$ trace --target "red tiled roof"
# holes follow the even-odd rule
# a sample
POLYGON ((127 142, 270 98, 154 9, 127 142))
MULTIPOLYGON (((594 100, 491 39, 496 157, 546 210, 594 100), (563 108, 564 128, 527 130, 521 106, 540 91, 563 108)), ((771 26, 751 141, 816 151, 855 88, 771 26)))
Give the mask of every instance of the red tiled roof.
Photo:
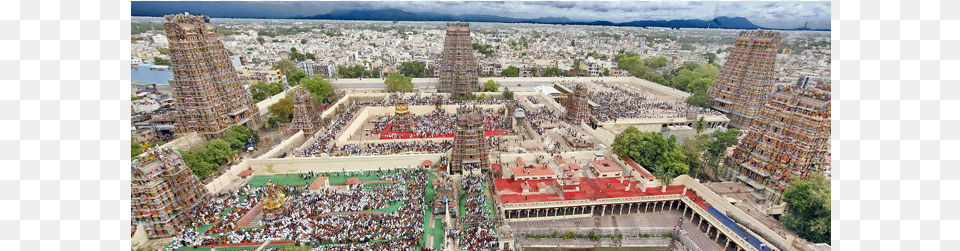
MULTIPOLYGON (((597 178, 593 179, 581 177, 573 177, 574 180, 579 179, 581 183, 580 187, 581 191, 564 193, 566 198, 562 199, 556 194, 541 194, 521 195, 521 187, 527 182, 508 179, 495 179, 496 187, 502 203, 517 203, 572 200, 614 198, 644 196, 651 196, 669 194, 678 194, 682 193, 684 185, 668 186, 666 192, 661 192, 661 187, 649 188, 644 192, 640 189, 632 189, 625 191, 626 187, 637 183, 635 182, 626 182, 620 183, 620 178, 616 177, 610 178, 597 178), (516 194, 503 194, 503 192, 512 192, 516 194), (610 184, 609 188, 606 184, 610 184)), ((544 179, 542 180, 530 180, 530 182, 543 182, 545 183, 554 182, 554 179, 544 179)))
POLYGON ((238 174, 239 177, 244 177, 252 175, 254 172, 254 170, 245 170, 238 174))
POLYGON ((644 168, 628 157, 624 157, 623 160, 635 170, 640 173, 643 177, 649 180, 655 179, 655 176, 644 168))
POLYGON ((579 170, 584 169, 579 164, 575 163, 569 163, 568 166, 573 170, 579 170))
POLYGON ((313 183, 307 188, 311 190, 322 188, 323 184, 327 182, 328 178, 329 177, 321 176, 319 177, 317 177, 313 183))
POLYGON ((550 175, 557 175, 551 168, 544 166, 534 166, 534 168, 524 168, 521 166, 519 167, 512 167, 513 173, 515 177, 539 176, 550 175))
POLYGON ((607 159, 602 159, 604 160, 598 160, 589 162, 600 172, 622 172, 623 170, 620 166, 611 160, 607 159))
POLYGON ((560 165, 561 163, 561 165, 566 163, 566 161, 562 159, 563 158, 559 155, 557 155, 553 158, 555 158, 560 165))
POLYGON ((346 183, 348 185, 354 185, 359 183, 360 179, 356 177, 352 177, 354 178, 349 178, 346 183))
POLYGON ((517 161, 519 166, 525 166, 527 165, 525 161, 521 158, 523 157, 517 157, 517 161))
POLYGON ((564 174, 568 177, 573 177, 574 175, 574 173, 570 171, 566 171, 564 174))
POLYGON ((501 165, 499 164, 491 164, 491 169, 495 170, 499 170, 501 169, 501 165))

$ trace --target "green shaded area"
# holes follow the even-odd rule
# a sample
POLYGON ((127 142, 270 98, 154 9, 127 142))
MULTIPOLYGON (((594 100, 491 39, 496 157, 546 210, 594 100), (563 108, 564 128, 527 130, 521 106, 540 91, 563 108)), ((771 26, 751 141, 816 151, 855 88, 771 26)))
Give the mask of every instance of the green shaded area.
POLYGON ((443 224, 442 218, 436 218, 435 221, 433 231, 434 240, 433 241, 433 249, 437 250, 441 250, 440 249, 443 243, 443 239, 444 235, 445 227, 443 224))
MULTIPOLYGON (((437 172, 432 170, 428 172, 428 177, 425 192, 425 202, 430 202, 434 200, 435 194, 436 192, 432 184, 432 180, 437 178, 437 172)), ((424 212, 424 223, 423 227, 424 231, 424 235, 422 236, 421 245, 423 248, 429 244, 427 242, 428 238, 427 234, 433 229, 429 227, 429 223, 430 217, 432 213, 432 206, 428 204, 424 212)))

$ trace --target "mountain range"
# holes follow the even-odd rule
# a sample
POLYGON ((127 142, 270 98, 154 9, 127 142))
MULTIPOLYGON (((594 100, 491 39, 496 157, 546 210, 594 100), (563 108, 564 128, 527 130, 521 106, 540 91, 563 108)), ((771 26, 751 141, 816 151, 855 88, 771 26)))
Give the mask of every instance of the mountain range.
POLYGON ((290 19, 354 20, 389 21, 454 21, 479 22, 526 23, 572 25, 626 26, 637 27, 695 28, 745 29, 794 30, 804 30, 829 31, 829 29, 806 29, 802 27, 791 29, 778 29, 761 27, 754 24, 744 17, 730 17, 722 16, 709 20, 688 19, 670 20, 642 20, 617 23, 606 21, 595 21, 587 22, 571 20, 565 17, 546 17, 530 19, 525 19, 488 15, 474 15, 470 14, 460 15, 441 14, 430 12, 410 12, 398 9, 353 9, 349 10, 335 10, 327 14, 308 16, 295 16, 290 19))

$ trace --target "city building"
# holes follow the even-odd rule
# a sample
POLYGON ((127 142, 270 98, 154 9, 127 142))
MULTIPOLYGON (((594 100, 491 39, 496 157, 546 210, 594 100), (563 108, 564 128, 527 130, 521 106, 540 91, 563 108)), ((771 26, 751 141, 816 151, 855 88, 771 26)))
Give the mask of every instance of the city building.
POLYGON ((440 82, 438 86, 438 92, 451 93, 455 96, 464 96, 470 93, 481 90, 478 81, 478 74, 479 66, 472 47, 469 24, 464 22, 448 22, 446 30, 446 36, 443 47, 442 56, 442 60, 440 63, 440 82))
POLYGON ((166 36, 162 34, 157 34, 151 37, 153 41, 157 46, 162 47, 168 47, 169 45, 168 40, 166 36))
MULTIPOLYGON (((736 169, 742 181, 748 179, 780 191, 787 185, 798 178, 806 178, 808 174, 825 170, 828 164, 828 155, 830 151, 831 115, 830 93, 814 88, 781 87, 772 94, 749 130, 730 156, 725 160, 728 165, 736 169)), ((779 198, 772 197, 775 203, 779 203, 779 198)))
POLYGON ((483 123, 482 108, 475 106, 460 106, 457 110, 457 123, 458 127, 455 133, 451 157, 451 171, 458 173, 475 170, 489 166, 489 152, 487 154, 484 134, 483 123))
POLYGON ((299 68, 304 71, 307 75, 308 77, 312 77, 315 73, 314 70, 315 64, 313 60, 311 60, 307 59, 298 63, 299 68))
POLYGON ((713 84, 708 91, 708 95, 712 98, 713 108, 724 112, 731 121, 731 125, 738 128, 749 128, 752 121, 756 119, 769 94, 774 88, 774 79, 775 70, 774 66, 779 45, 781 41, 780 32, 757 30, 740 32, 734 43, 734 47, 713 84))
POLYGON ((174 78, 171 82, 176 100, 177 116, 176 128, 181 132, 197 132, 214 138, 231 126, 245 124, 252 128, 259 128, 261 124, 258 107, 252 102, 251 95, 243 87, 237 74, 232 65, 220 39, 216 28, 207 16, 184 14, 165 15, 164 29, 169 40, 174 78))
POLYGON ((179 152, 168 148, 154 147, 145 150, 145 153, 132 160, 131 177, 131 220, 134 225, 143 224, 149 238, 157 238, 175 236, 182 227, 187 227, 186 223, 192 222, 192 218, 187 220, 185 212, 194 206, 207 195, 199 180, 183 161, 179 152))

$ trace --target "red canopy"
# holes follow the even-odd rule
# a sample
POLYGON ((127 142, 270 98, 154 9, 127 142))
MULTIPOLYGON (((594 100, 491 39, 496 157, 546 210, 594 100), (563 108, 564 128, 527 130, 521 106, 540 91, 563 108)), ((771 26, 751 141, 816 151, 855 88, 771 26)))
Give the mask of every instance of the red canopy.
POLYGON ((254 172, 254 170, 245 170, 238 174, 239 177, 246 177, 252 175, 254 172))

